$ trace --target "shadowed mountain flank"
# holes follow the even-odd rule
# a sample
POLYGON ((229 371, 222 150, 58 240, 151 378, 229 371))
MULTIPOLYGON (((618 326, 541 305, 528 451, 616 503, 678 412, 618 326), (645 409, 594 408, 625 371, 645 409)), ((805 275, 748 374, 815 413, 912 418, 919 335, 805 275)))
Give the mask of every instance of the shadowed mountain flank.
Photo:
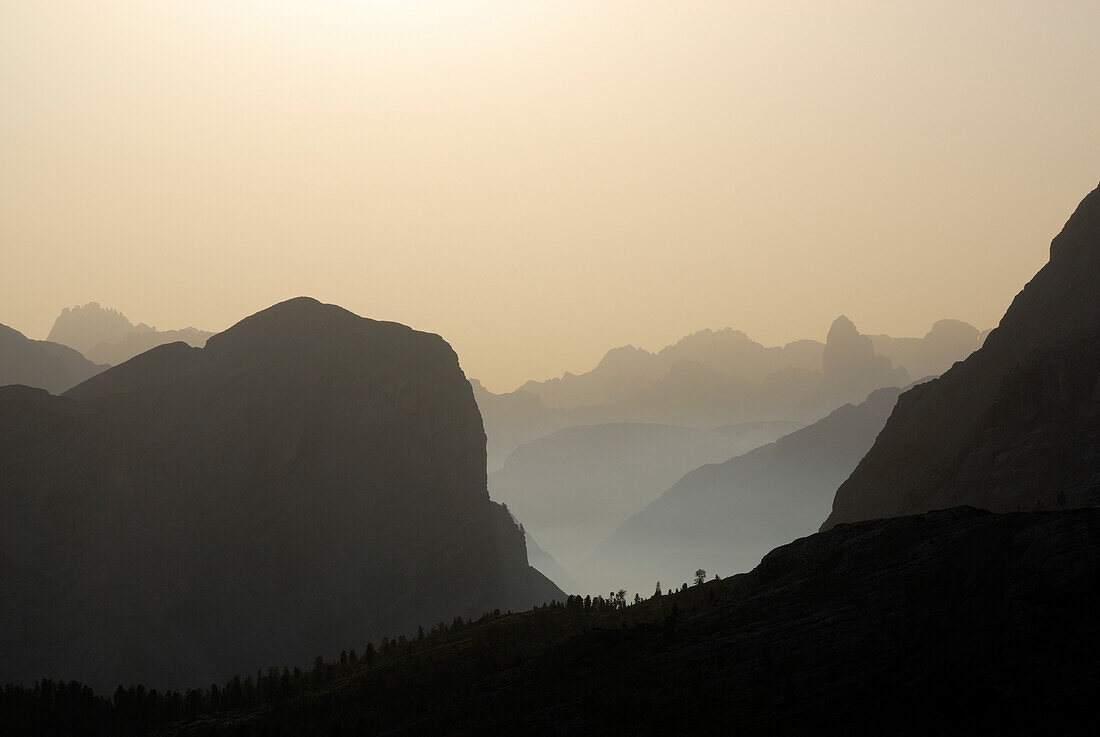
POLYGON ((847 481, 838 489, 826 527, 841 522, 897 515, 967 504, 997 511, 1100 504, 1100 359, 1100 188, 1087 195, 1051 245, 1049 261, 1023 289, 979 350, 938 378, 903 394, 878 440, 847 481))
POLYGON ((90 362, 77 351, 67 346, 47 341, 30 340, 21 333, 4 325, 0 325, 0 386, 17 384, 44 389, 53 394, 59 394, 107 368, 90 362))
POLYGON ((179 330, 160 331, 143 323, 135 325, 119 311, 101 307, 96 301, 85 305, 63 309, 51 329, 48 340, 69 346, 79 351, 96 363, 116 365, 159 345, 178 341, 200 348, 213 333, 190 327, 179 330))
POLYGON ((900 392, 899 388, 877 390, 857 406, 845 405, 813 424, 748 453, 719 464, 706 465, 688 473, 643 510, 626 521, 601 546, 583 568, 595 577, 596 592, 623 585, 631 590, 648 591, 659 580, 672 587, 690 579, 697 568, 724 575, 749 570, 771 548, 814 531, 829 508, 834 488, 849 474, 870 447, 888 417, 900 392))
POLYGON ((446 341, 398 324, 367 320, 335 306, 300 297, 263 310, 210 339, 202 350, 179 343, 160 346, 75 388, 60 398, 18 387, 0 390, 0 458, 4 498, 0 510, 0 606, 5 642, 0 651, 0 670, 7 680, 28 681, 57 672, 104 685, 138 681, 162 687, 191 685, 277 663, 306 664, 317 654, 358 642, 415 631, 417 626, 500 608, 524 608, 562 594, 527 563, 523 536, 504 508, 489 501, 485 473, 485 437, 472 391, 446 341))

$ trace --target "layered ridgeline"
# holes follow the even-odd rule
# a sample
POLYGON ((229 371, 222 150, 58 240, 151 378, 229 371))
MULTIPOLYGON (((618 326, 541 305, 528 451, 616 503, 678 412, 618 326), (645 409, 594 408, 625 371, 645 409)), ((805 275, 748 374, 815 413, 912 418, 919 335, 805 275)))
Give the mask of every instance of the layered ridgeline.
POLYGON ((978 330, 958 321, 939 321, 923 339, 861 335, 850 320, 842 315, 832 324, 825 343, 806 339, 780 347, 766 347, 733 330, 700 331, 654 354, 631 346, 614 349, 592 371, 578 375, 570 374, 545 382, 528 382, 514 393, 493 395, 478 384, 475 389, 487 430, 490 472, 501 467, 513 449, 565 427, 606 423, 658 423, 705 429, 748 422, 782 420, 812 423, 847 402, 861 402, 873 389, 902 385, 940 371, 966 356, 980 345, 982 337, 978 330))
POLYGON ((0 323, 0 386, 16 384, 44 389, 52 394, 58 394, 95 375, 107 367, 94 364, 72 348, 54 342, 30 340, 18 331, 0 323))
POLYGON ((25 681, 56 674, 107 686, 138 681, 153 686, 188 686, 278 663, 307 665, 315 655, 492 610, 525 608, 563 595, 527 563, 522 534, 504 508, 489 501, 486 488, 485 437, 473 395, 450 346, 442 338, 300 298, 263 310, 210 339, 202 350, 178 342, 155 348, 56 397, 23 387, 0 388, 0 639, 0 681, 25 681))
POLYGON ((1020 292, 981 349, 937 379, 903 394, 879 438, 848 480, 838 490, 826 527, 842 522, 905 514, 965 504, 998 511, 1100 504, 1100 188, 1087 195, 1051 245, 1049 261, 1020 292))
POLYGON ((178 330, 161 331, 144 323, 134 324, 117 310, 101 307, 97 302, 91 302, 86 305, 63 309, 51 329, 48 340, 72 347, 96 363, 112 365, 117 365, 154 347, 168 343, 181 341, 195 347, 201 347, 213 333, 190 327, 178 330))
POLYGON ((578 578, 577 569, 615 528, 658 496, 685 473, 704 464, 720 462, 770 442, 799 427, 797 422, 760 422, 708 430, 656 424, 615 423, 569 427, 520 447, 509 456, 503 468, 489 475, 489 488, 492 499, 507 504, 544 549, 578 578))
POLYGON ((658 580, 668 587, 690 580, 697 568, 724 575, 750 570, 770 549, 815 531, 829 509, 835 487, 848 476, 872 444, 888 418, 901 389, 891 388, 876 390, 859 405, 847 404, 815 423, 750 452, 718 464, 705 465, 685 475, 646 508, 626 521, 604 542, 580 570, 587 574, 581 581, 597 592, 621 587, 641 592, 652 590, 658 580))

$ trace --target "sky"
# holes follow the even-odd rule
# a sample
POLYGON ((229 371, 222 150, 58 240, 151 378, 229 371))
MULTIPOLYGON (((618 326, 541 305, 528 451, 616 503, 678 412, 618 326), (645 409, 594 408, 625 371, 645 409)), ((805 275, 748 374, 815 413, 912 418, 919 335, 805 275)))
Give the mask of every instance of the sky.
POLYGON ((43 339, 61 308, 94 300, 156 327, 219 330, 275 302, 301 294, 442 335, 455 347, 465 371, 496 391, 594 366, 608 348, 629 343, 654 350, 698 329, 732 326, 769 345, 825 336, 832 319, 844 312, 866 333, 920 336, 944 316, 992 328, 1018 290, 1047 259, 1050 240, 1100 177, 1100 2, 1076 2, 811 2, 332 0, 289 2, 226 0, 68 2, 0 0, 0 322, 43 339))

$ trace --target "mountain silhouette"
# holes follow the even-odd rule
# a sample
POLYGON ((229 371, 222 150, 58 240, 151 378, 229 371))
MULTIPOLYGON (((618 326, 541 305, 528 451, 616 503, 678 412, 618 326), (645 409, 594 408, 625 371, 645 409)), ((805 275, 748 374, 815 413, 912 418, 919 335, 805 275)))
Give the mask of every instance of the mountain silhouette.
POLYGON ((22 333, 0 323, 0 386, 17 384, 44 389, 53 394, 59 394, 108 367, 94 364, 72 348, 54 342, 29 340, 22 333))
POLYGON ((455 616, 474 617, 488 610, 525 608, 562 595, 559 589, 528 565, 523 535, 502 506, 490 502, 486 489, 485 436, 472 392, 452 349, 442 338, 393 323, 365 319, 332 305, 301 297, 271 307, 212 337, 201 350, 178 342, 155 348, 56 397, 24 387, 0 388, 0 457, 6 502, 0 507, 0 600, 6 643, 0 650, 0 673, 24 683, 56 672, 108 687, 123 681, 178 688, 277 663, 310 663, 315 654, 386 636, 394 637, 455 616))
POLYGON ((722 461, 772 441, 800 426, 796 423, 776 422, 732 426, 709 431, 666 425, 618 423, 570 427, 524 445, 512 453, 502 468, 489 476, 490 495, 494 500, 506 503, 543 547, 581 582, 586 577, 576 569, 616 527, 655 498, 684 473, 703 464, 722 461))
POLYGON ((600 547, 583 568, 598 577, 592 590, 607 590, 609 586, 623 586, 632 590, 647 591, 659 580, 673 586, 690 579, 696 568, 726 574, 749 570, 771 548, 814 531, 829 508, 834 488, 848 475, 871 446, 890 413, 900 389, 878 389, 857 406, 845 405, 818 422, 724 463, 705 465, 686 474, 644 509, 623 523, 600 547))
POLYGON ((1100 287, 1100 190, 1096 189, 1084 199, 1051 244, 1049 261, 1014 299, 997 328, 989 334, 981 348, 938 378, 903 394, 879 438, 849 478, 839 487, 826 525, 910 513, 965 504, 997 511, 1100 504, 1100 287))
POLYGON ((119 311, 101 307, 97 302, 91 302, 86 305, 63 309, 51 329, 48 340, 72 347, 96 363, 112 365, 118 365, 141 353, 162 344, 180 341, 200 348, 212 334, 192 327, 179 330, 160 331, 143 323, 135 325, 119 311))

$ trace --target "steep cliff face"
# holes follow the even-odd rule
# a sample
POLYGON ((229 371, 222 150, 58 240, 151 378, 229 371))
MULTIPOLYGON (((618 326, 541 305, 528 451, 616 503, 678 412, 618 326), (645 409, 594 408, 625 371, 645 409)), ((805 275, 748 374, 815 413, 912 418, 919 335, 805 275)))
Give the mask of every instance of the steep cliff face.
POLYGON ((0 386, 19 384, 43 389, 56 394, 62 392, 107 368, 89 361, 77 351, 64 345, 46 341, 30 340, 21 333, 0 323, 0 386))
POLYGON ((1055 507, 1062 503, 1100 504, 1100 465, 1086 438, 1096 436, 1096 364, 1093 358, 1100 324, 1100 188, 1087 195, 1051 245, 1049 261, 1023 289, 980 349, 939 378, 903 393, 877 442, 838 491, 826 527, 841 522, 900 515, 966 503, 1004 512, 1024 506, 1055 507), (1013 479, 1012 467, 1028 452, 1038 454, 1027 463, 1028 473, 1013 479), (1039 439, 1070 438, 1065 446, 1039 439))
POLYGON ((485 436, 474 398, 453 351, 441 338, 395 324, 363 319, 335 306, 297 298, 247 318, 198 349, 179 343, 158 347, 58 397, 26 391, 0 391, 0 477, 4 503, 0 507, 0 672, 5 680, 27 680, 58 673, 100 684, 139 681, 163 687, 198 683, 278 663, 308 663, 314 655, 496 608, 523 608, 562 594, 527 564, 523 535, 503 508, 490 502, 486 491, 485 436))

